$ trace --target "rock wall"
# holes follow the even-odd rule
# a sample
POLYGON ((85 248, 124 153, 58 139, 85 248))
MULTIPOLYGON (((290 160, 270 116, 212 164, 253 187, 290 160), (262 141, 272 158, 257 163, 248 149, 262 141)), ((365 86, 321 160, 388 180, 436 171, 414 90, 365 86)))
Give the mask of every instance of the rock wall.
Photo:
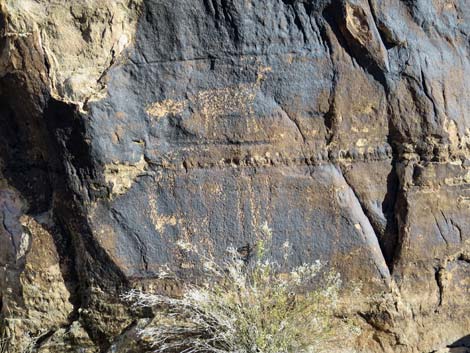
POLYGON ((288 241, 294 250, 290 265, 322 259, 341 272, 345 279, 363 282, 363 297, 350 299, 350 314, 364 330, 361 336, 346 345, 350 352, 432 352, 448 346, 465 346, 470 329, 470 191, 470 10, 465 0, 112 0, 99 1, 1 0, 0 5, 0 275, 1 334, 11 343, 6 349, 15 352, 33 345, 39 352, 141 352, 144 348, 132 348, 134 327, 145 323, 145 314, 132 312, 119 298, 119 294, 133 286, 174 290, 173 285, 158 280, 158 273, 168 265, 188 281, 198 272, 194 260, 178 249, 177 242, 189 242, 220 258, 228 245, 249 249, 256 245, 260 227, 266 224, 273 230, 272 257, 282 257, 282 244, 288 241))

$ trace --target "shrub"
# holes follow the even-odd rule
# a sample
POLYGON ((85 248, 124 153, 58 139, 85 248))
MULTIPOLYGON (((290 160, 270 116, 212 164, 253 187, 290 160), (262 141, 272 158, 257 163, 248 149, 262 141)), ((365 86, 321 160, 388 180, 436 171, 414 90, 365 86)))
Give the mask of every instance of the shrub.
POLYGON ((7 344, 8 344, 6 339, 4 338, 0 338, 0 353, 6 353, 7 351, 7 344))
MULTIPOLYGON (((16 347, 19 343, 15 346, 11 339, 7 334, 4 326, 0 326, 0 353, 31 353, 35 352, 35 349, 39 336, 32 336, 29 332, 24 334, 21 338, 21 347, 16 347)), ((3 322, 0 321, 0 324, 3 325, 3 322)))
MULTIPOLYGON (((296 353, 316 352, 325 342, 344 334, 345 330, 338 331, 338 326, 333 324, 333 316, 337 303, 341 280, 337 273, 327 271, 319 261, 297 267, 287 273, 280 273, 280 266, 275 262, 268 260, 265 253, 266 239, 270 240, 270 232, 266 226, 265 233, 267 237, 258 245, 255 258, 251 262, 242 258, 234 248, 228 248, 228 258, 219 266, 212 258, 200 255, 206 276, 202 283, 185 285, 182 296, 177 298, 133 290, 124 295, 124 299, 132 302, 134 307, 151 307, 155 309, 155 317, 150 324, 139 332, 140 338, 151 345, 156 353, 182 352, 187 353, 205 352, 210 353, 296 353)), ((188 251, 196 251, 188 244, 179 244, 188 251)), ((284 244, 287 255, 288 244, 284 244)))

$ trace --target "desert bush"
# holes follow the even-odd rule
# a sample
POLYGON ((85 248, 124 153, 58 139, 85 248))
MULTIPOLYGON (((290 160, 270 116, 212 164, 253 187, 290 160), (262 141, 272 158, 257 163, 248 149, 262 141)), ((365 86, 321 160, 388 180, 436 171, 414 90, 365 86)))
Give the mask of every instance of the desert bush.
POLYGON ((32 353, 36 351, 36 347, 37 343, 40 338, 40 334, 34 335, 29 332, 25 332, 21 337, 12 337, 9 332, 9 328, 11 328, 11 322, 16 320, 11 318, 2 318, 0 321, 0 353, 32 353))
POLYGON ((7 334, 3 318, 0 318, 0 353, 8 353, 9 340, 7 334))
MULTIPOLYGON (((181 296, 176 298, 164 295, 133 290, 124 295, 124 299, 132 302, 134 307, 154 307, 155 317, 150 324, 139 332, 140 338, 151 345, 156 353, 182 352, 187 353, 205 352, 210 353, 296 353, 317 352, 325 342, 342 336, 350 330, 347 324, 341 325, 344 329, 339 330, 337 322, 333 325, 333 315, 337 304, 341 281, 339 274, 328 270, 319 261, 299 266, 286 273, 281 273, 279 264, 268 259, 266 255, 266 243, 270 238, 270 229, 265 229, 266 237, 258 246, 253 260, 243 259, 234 248, 229 248, 226 260, 221 265, 210 257, 199 254, 206 275, 204 280, 197 284, 186 284, 181 296)), ((188 251, 197 251, 188 244, 179 244, 188 251)), ((289 246, 284 244, 287 255, 289 246)), ((172 275, 167 271, 164 276, 172 275)))
POLYGON ((7 344, 8 344, 6 339, 4 338, 0 338, 0 353, 6 353, 7 351, 7 344))
POLYGON ((0 339, 0 353, 32 353, 35 351, 35 347, 36 341, 28 335, 26 335, 23 340, 24 344, 24 346, 20 348, 14 347, 11 343, 9 339, 5 337, 1 338, 0 339))

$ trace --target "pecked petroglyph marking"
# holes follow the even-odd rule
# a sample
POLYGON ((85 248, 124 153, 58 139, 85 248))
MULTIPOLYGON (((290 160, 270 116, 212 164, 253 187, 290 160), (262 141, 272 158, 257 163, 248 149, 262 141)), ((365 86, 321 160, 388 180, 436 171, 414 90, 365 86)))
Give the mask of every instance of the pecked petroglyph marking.
POLYGON ((162 234, 167 226, 173 226, 177 225, 177 220, 175 216, 171 215, 164 215, 159 213, 157 209, 156 199, 150 198, 149 201, 149 205, 150 217, 154 226, 156 231, 161 234, 162 234))
POLYGON ((458 205, 461 207, 465 207, 470 209, 470 197, 464 196, 459 196, 457 200, 458 205))
POLYGON ((261 67, 258 72, 256 81, 252 83, 244 83, 217 89, 202 90, 187 99, 181 100, 166 99, 160 102, 155 102, 147 107, 146 112, 150 115, 158 119, 174 114, 181 114, 190 105, 195 107, 197 112, 202 115, 210 118, 232 113, 240 113, 244 115, 253 115, 252 109, 257 93, 266 77, 266 73, 271 71, 271 67, 261 67))
POLYGON ((171 99, 168 99, 161 102, 157 102, 149 106, 146 110, 148 114, 157 118, 162 118, 170 114, 181 114, 186 108, 188 103, 186 100, 182 101, 175 101, 171 99))
POLYGON ((136 163, 132 164, 115 162, 115 163, 105 165, 103 173, 104 173, 105 182, 110 186, 112 195, 121 195, 125 193, 132 185, 137 177, 142 174, 147 166, 147 164, 142 155, 140 160, 136 163))

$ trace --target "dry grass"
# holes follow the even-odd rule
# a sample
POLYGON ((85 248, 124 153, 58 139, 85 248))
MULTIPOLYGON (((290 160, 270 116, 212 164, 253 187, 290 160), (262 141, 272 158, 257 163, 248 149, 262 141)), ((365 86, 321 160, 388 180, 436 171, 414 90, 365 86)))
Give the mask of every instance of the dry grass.
MULTIPOLYGON (((142 340, 150 343, 156 353, 178 352, 183 353, 296 353, 319 352, 326 342, 337 339, 345 340, 345 335, 352 332, 347 323, 340 328, 336 322, 333 326, 333 318, 342 281, 337 273, 326 270, 324 265, 317 261, 312 264, 304 264, 287 273, 280 274, 280 266, 266 258, 265 248, 270 239, 270 231, 266 226, 265 233, 265 240, 259 244, 255 259, 249 263, 243 260, 235 249, 229 248, 227 260, 220 265, 210 258, 199 254, 206 276, 204 281, 197 285, 186 285, 182 296, 177 298, 132 290, 123 297, 135 307, 150 307, 154 309, 155 316, 150 325, 140 331, 139 335, 142 340)), ((180 244, 186 251, 197 251, 188 244, 180 244)), ((288 246, 286 246, 286 259, 288 252, 288 246)))
POLYGON ((37 342, 40 337, 40 335, 35 336, 28 332, 24 333, 21 338, 21 342, 15 340, 8 334, 6 322, 11 320, 7 318, 0 320, 0 353, 32 353, 36 351, 37 342))

